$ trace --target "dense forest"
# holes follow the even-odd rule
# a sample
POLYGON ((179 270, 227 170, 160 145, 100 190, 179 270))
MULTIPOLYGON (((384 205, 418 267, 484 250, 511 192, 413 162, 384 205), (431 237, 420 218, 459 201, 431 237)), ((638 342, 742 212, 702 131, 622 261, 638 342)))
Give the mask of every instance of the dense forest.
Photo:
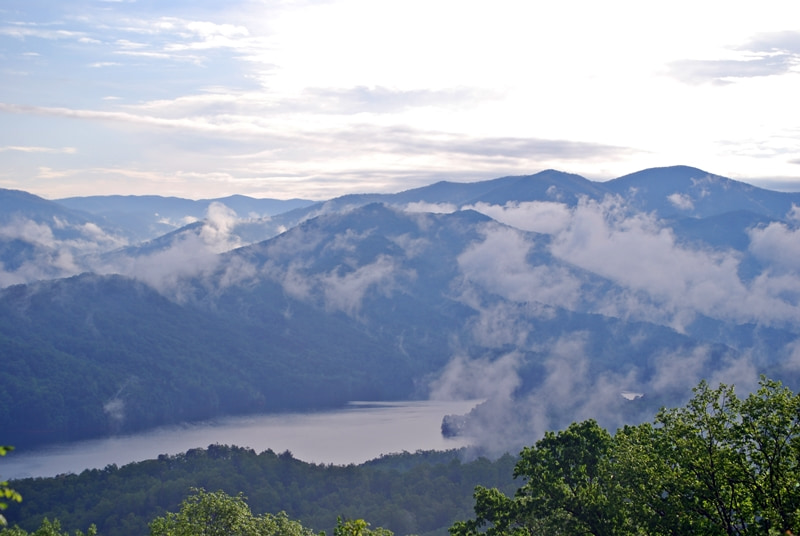
POLYGON ((53 478, 20 479, 12 482, 14 489, 22 495, 24 501, 10 505, 6 513, 10 525, 17 524, 25 530, 35 530, 44 518, 57 519, 66 530, 86 530, 94 523, 102 535, 139 536, 147 533, 148 523, 157 516, 176 510, 193 488, 224 491, 232 496, 242 492, 255 513, 284 512, 316 531, 331 533, 339 516, 351 519, 362 518, 400 534, 445 534, 453 520, 470 516, 472 492, 477 484, 495 486, 509 492, 513 491, 512 472, 516 458, 505 456, 493 461, 483 458, 461 463, 459 451, 406 453, 387 456, 359 465, 336 466, 306 463, 293 457, 290 452, 276 453, 270 450, 259 453, 247 448, 211 444, 208 448, 194 449, 182 454, 119 466, 114 465, 53 478))
POLYGON ((0 427, 18 448, 147 429, 163 423, 190 422, 227 414, 258 413, 340 406, 349 401, 408 398, 411 382, 405 358, 380 341, 363 335, 348 319, 334 315, 325 316, 309 307, 293 302, 294 319, 291 328, 275 304, 284 302, 280 291, 265 284, 250 314, 262 320, 266 327, 196 309, 186 316, 179 307, 149 287, 118 276, 103 277, 88 274, 26 287, 16 286, 0 290, 0 351, 4 366, 0 373, 0 427), (298 342, 291 333, 299 324, 308 336, 298 342))
POLYGON ((375 535, 442 533, 447 530, 451 536, 540 535, 772 535, 800 533, 800 397, 777 381, 762 378, 759 390, 741 399, 731 386, 700 383, 686 406, 659 411, 652 422, 625 426, 612 434, 592 420, 576 422, 560 432, 549 432, 533 445, 524 448, 517 459, 507 455, 493 462, 483 458, 467 463, 460 462, 455 452, 406 454, 383 457, 360 466, 319 466, 296 461, 289 452, 278 454, 216 445, 150 461, 54 478, 21 480, 10 483, 26 500, 9 511, 9 518, 20 526, 0 532, 4 536, 25 536, 30 529, 38 536, 60 536, 61 526, 108 534, 184 534, 301 535, 332 528, 334 536, 368 536, 373 532, 363 519, 376 523, 375 535), (471 486, 475 481, 473 514, 469 513, 471 486))

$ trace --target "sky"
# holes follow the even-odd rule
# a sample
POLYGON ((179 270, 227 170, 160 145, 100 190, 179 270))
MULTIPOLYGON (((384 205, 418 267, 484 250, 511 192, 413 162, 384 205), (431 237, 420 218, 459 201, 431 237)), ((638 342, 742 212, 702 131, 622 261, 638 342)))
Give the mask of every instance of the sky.
POLYGON ((20 189, 51 199, 84 195, 155 194, 199 199, 241 194, 256 197, 326 199, 349 193, 396 192, 444 180, 464 182, 557 169, 601 181, 651 167, 685 165, 771 189, 800 192, 800 30, 800 5, 795 1, 738 2, 535 1, 407 0, 192 0, 3 0, 0 13, 0 188, 20 189))

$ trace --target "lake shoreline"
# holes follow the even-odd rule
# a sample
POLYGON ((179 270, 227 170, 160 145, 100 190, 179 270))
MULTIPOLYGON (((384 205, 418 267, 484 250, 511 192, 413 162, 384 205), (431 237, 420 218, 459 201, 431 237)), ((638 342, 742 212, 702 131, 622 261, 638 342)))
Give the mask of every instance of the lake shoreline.
POLYGON ((359 464, 389 454, 422 450, 447 450, 469 446, 469 438, 444 438, 441 433, 441 422, 445 415, 467 412, 481 400, 463 401, 418 401, 386 402, 354 401, 344 408, 312 412, 270 414, 220 418, 200 423, 186 423, 135 434, 116 436, 38 448, 27 451, 15 450, 0 461, 0 476, 4 480, 56 476, 62 474, 79 473, 86 469, 101 469, 111 464, 121 465, 156 458, 160 455, 172 455, 215 444, 235 445, 261 452, 270 449, 277 453, 288 451, 296 458, 305 462, 339 465, 359 464))

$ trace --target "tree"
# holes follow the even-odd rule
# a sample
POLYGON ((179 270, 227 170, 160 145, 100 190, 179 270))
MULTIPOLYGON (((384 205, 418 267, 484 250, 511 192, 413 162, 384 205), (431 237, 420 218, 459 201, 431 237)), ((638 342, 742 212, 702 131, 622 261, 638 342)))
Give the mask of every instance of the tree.
POLYGON ((340 516, 337 519, 337 525, 334 530, 334 536, 393 536, 392 531, 383 528, 369 529, 369 524, 362 519, 348 520, 343 520, 340 516))
POLYGON ((752 506, 760 525, 766 533, 772 530, 785 534, 800 529, 800 395, 795 395, 780 383, 762 377, 759 390, 746 398, 741 404, 741 421, 737 424, 733 447, 745 454, 736 459, 742 464, 740 471, 745 477, 744 484, 751 498, 752 506))
POLYGON ((511 499, 498 490, 478 487, 475 493, 476 520, 456 523, 449 531, 454 536, 469 536, 479 533, 483 525, 490 525, 485 532, 490 535, 579 534, 605 535, 618 534, 626 522, 626 505, 615 500, 620 495, 612 490, 618 485, 612 476, 608 462, 613 438, 592 419, 581 423, 574 423, 565 430, 557 433, 549 432, 532 447, 523 448, 513 476, 527 479, 511 499))
POLYGON ((659 411, 654 423, 624 428, 615 437, 616 456, 619 461, 617 471, 638 523, 652 534, 679 534, 694 533, 736 535, 786 533, 797 533, 800 528, 800 398, 777 382, 762 377, 759 390, 742 400, 737 397, 732 386, 722 384, 713 389, 704 381, 694 389, 694 396, 685 407, 659 411))
POLYGON ((686 513, 693 530, 701 530, 707 534, 744 534, 754 517, 751 499, 744 484, 745 477, 743 470, 746 454, 735 447, 741 410, 741 404, 732 387, 722 384, 714 390, 703 380, 694 390, 694 396, 685 407, 660 411, 656 418, 658 434, 653 435, 655 454, 664 461, 658 474, 652 473, 656 480, 651 484, 655 489, 662 488, 662 494, 674 495, 686 513))
POLYGON ((242 495, 230 496, 221 491, 207 492, 202 489, 194 489, 194 494, 184 500, 178 513, 169 513, 152 521, 150 525, 150 536, 157 536, 314 536, 314 532, 302 526, 299 522, 290 520, 284 512, 274 515, 268 514, 254 516, 242 495))
MULTIPOLYGON (((22 498, 20 494, 10 487, 7 481, 0 481, 0 511, 5 510, 8 506, 7 501, 21 502, 22 498)), ((10 446, 0 446, 0 456, 4 456, 14 448, 10 446)), ((0 526, 3 526, 7 524, 5 517, 0 512, 0 526)))
POLYGON ((729 448, 736 420, 738 403, 731 389, 723 385, 712 391, 704 382, 695 389, 695 396, 686 407, 660 411, 654 423, 623 427, 615 436, 613 471, 621 484, 619 492, 630 507, 631 525, 653 535, 714 534, 736 534, 743 527, 748 508, 741 477, 737 475, 739 453, 729 448))
MULTIPOLYGON (((45 518, 38 529, 34 533, 29 533, 19 527, 7 528, 0 531, 0 536, 71 536, 67 530, 62 531, 60 522, 56 520, 52 522, 45 518)), ((91 526, 85 536, 96 536, 97 532, 95 527, 91 526)), ((84 532, 76 531, 73 536, 84 536, 84 532)))
POLYGON ((652 536, 670 535, 675 536, 688 534, 705 533, 697 525, 694 518, 688 515, 683 501, 684 497, 679 491, 678 479, 671 477, 673 465, 668 456, 661 448, 668 444, 661 440, 661 430, 648 422, 637 426, 626 426, 619 430, 615 436, 612 470, 614 476, 620 484, 617 490, 621 501, 628 505, 629 522, 633 529, 652 536))

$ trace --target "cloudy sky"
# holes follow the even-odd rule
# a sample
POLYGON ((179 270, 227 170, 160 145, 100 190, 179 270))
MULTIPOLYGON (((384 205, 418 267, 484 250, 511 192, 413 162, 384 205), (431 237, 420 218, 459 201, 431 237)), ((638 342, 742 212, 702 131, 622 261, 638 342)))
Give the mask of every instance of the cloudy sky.
POLYGON ((98 194, 156 194, 198 198, 240 194, 262 197, 324 199, 351 192, 395 192, 443 179, 469 181, 556 168, 601 181, 649 167, 684 164, 774 189, 800 191, 800 30, 800 7, 796 1, 732 2, 565 1, 557 2, 414 0, 191 0, 3 0, 0 15, 0 187, 26 190, 50 198, 98 194))

